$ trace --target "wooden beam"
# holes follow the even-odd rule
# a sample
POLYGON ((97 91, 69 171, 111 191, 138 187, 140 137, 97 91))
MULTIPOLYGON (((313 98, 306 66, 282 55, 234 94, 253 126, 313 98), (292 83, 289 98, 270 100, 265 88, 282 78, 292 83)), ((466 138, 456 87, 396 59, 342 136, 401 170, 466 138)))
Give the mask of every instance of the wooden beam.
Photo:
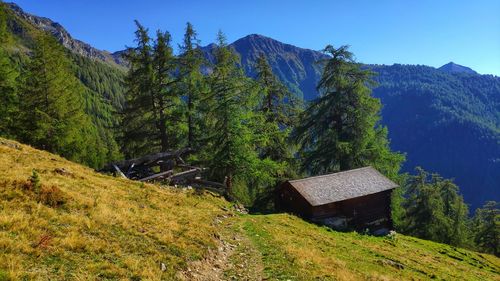
POLYGON ((116 172, 123 178, 127 179, 127 177, 125 175, 120 169, 117 165, 113 164, 113 166, 116 172))
POLYGON ((110 164, 108 164, 108 167, 114 165, 121 167, 128 167, 134 164, 137 166, 145 165, 147 166, 155 164, 156 165, 158 161, 163 160, 172 159, 176 159, 182 155, 193 152, 194 150, 190 148, 185 148, 175 151, 163 152, 152 154, 137 158, 125 160, 110 164))
POLYGON ((200 172, 200 169, 198 168, 194 169, 192 169, 175 174, 169 177, 172 180, 177 180, 185 178, 192 176, 194 176, 200 172))
POLYGON ((142 182, 151 180, 156 179, 161 177, 166 176, 173 173, 173 170, 170 170, 166 171, 159 173, 143 178, 142 178, 138 180, 142 182))
POLYGON ((207 169, 208 168, 203 168, 195 166, 193 166, 185 164, 180 164, 176 165, 177 167, 184 168, 193 169, 197 169, 201 171, 203 171, 207 169))

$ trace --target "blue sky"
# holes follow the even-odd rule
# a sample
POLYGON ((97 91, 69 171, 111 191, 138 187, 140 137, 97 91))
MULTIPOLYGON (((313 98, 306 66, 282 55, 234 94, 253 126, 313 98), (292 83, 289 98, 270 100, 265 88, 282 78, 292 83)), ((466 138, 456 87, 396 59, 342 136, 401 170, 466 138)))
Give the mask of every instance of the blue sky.
POLYGON ((377 0, 300 1, 256 0, 249 1, 221 0, 172 0, 168 1, 154 0, 129 0, 125 1, 111 0, 12 0, 25 10, 36 15, 48 17, 60 23, 76 38, 89 43, 97 48, 111 51, 122 50, 124 46, 133 44, 134 18, 153 31, 157 29, 167 30, 171 33, 176 44, 181 40, 187 20, 192 22, 197 30, 203 45, 211 43, 219 29, 223 30, 230 42, 252 33, 262 34, 296 46, 318 50, 329 44, 336 46, 346 44, 350 45, 358 60, 365 63, 390 64, 394 63, 423 64, 438 67, 450 61, 471 67, 480 73, 500 75, 500 0, 421 0, 417 1, 377 0))

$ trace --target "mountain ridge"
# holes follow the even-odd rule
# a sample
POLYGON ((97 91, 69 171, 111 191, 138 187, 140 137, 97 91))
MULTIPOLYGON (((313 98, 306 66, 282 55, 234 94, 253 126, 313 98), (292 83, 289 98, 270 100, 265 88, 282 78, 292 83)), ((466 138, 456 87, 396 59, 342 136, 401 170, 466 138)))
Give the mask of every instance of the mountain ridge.
POLYGON ((35 26, 51 34, 65 47, 75 53, 88 58, 100 60, 104 62, 118 66, 126 66, 123 59, 121 59, 121 55, 122 51, 115 52, 113 53, 95 48, 89 44, 80 40, 73 38, 69 32, 60 24, 48 18, 34 15, 26 12, 19 6, 11 1, 4 4, 6 4, 16 15, 29 22, 35 26))

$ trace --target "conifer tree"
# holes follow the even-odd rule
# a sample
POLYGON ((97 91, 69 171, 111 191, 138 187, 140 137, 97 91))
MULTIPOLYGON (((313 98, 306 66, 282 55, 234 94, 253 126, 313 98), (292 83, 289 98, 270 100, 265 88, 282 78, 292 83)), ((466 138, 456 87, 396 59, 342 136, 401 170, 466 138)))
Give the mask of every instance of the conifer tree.
POLYGON ((362 69, 360 65, 354 61, 353 56, 346 45, 336 49, 332 46, 328 46, 323 50, 331 57, 324 60, 324 71, 317 87, 320 96, 310 104, 302 116, 294 134, 296 141, 300 144, 303 161, 303 169, 313 174, 317 174, 347 170, 364 166, 371 165, 386 175, 394 179, 398 176, 400 165, 404 158, 401 154, 391 152, 387 138, 387 130, 379 124, 380 101, 371 96, 371 91, 368 86, 372 83, 370 71, 362 69))
POLYGON ((0 109, 0 135, 9 137, 13 137, 15 135, 14 122, 17 115, 18 98, 17 87, 17 82, 16 80, 19 75, 19 73, 12 62, 6 50, 9 42, 10 36, 7 30, 5 9, 4 5, 0 0, 0 109))
POLYGON ((153 90, 152 94, 154 100, 152 108, 155 113, 156 125, 159 135, 161 150, 164 151, 177 147, 182 140, 183 135, 180 128, 180 123, 181 119, 177 117, 182 115, 181 103, 179 93, 176 89, 177 78, 173 74, 177 66, 171 45, 171 35, 167 32, 157 31, 157 35, 153 49, 153 90))
POLYGON ((229 193, 240 198, 254 196, 257 187, 273 181, 275 173, 282 166, 267 158, 261 161, 257 152, 256 144, 257 136, 255 132, 257 119, 253 110, 257 105, 255 87, 250 79, 245 76, 240 66, 238 57, 227 45, 224 34, 220 31, 217 38, 218 43, 215 52, 215 65, 210 77, 210 103, 211 109, 206 116, 210 120, 209 127, 210 135, 205 140, 208 144, 204 150, 204 159, 210 169, 212 178, 219 181, 225 181, 229 193))
POLYGON ((468 209, 461 196, 458 192, 458 187, 450 180, 444 179, 440 176, 436 174, 431 175, 421 168, 417 168, 417 175, 410 176, 406 185, 402 204, 404 211, 403 232, 422 238, 458 246, 464 246, 469 244, 468 215, 468 209))
POLYGON ((157 149, 159 141, 151 136, 156 135, 156 121, 152 110, 153 102, 153 71, 151 39, 148 34, 148 30, 136 21, 137 30, 135 32, 137 46, 133 48, 129 47, 124 57, 129 61, 129 70, 125 82, 127 89, 125 96, 125 103, 123 111, 122 128, 123 133, 121 141, 126 158, 147 154, 157 149))
POLYGON ((125 154, 129 157, 142 155, 160 150, 165 151, 173 148, 177 145, 176 136, 168 133, 174 131, 178 134, 178 130, 172 128, 178 121, 175 110, 179 107, 180 99, 175 90, 175 81, 173 74, 176 67, 172 49, 170 45, 170 36, 168 32, 157 31, 157 38, 153 45, 147 29, 136 21, 137 28, 136 37, 137 47, 128 49, 126 57, 131 65, 126 79, 127 89, 125 106, 123 112, 123 118, 122 122, 123 132, 122 140, 125 154))
POLYGON ((203 54, 199 48, 199 41, 197 38, 197 34, 192 24, 188 22, 186 26, 186 30, 184 36, 183 43, 180 47, 181 53, 179 57, 179 73, 180 75, 178 89, 184 95, 187 108, 186 112, 187 118, 187 145, 190 147, 196 147, 198 146, 197 142, 200 132, 199 132, 202 121, 199 105, 202 93, 206 92, 205 81, 201 69, 206 63, 203 54))
POLYGON ((473 220, 474 234, 474 241, 476 244, 478 249, 484 252, 491 253, 497 256, 500 256, 500 203, 493 201, 489 201, 481 208, 477 209, 473 220))
POLYGON ((263 158, 268 157, 275 161, 290 161, 293 157, 291 147, 288 143, 288 137, 293 126, 296 125, 297 117, 300 110, 300 102, 279 80, 274 74, 264 54, 261 53, 257 60, 256 68, 257 76, 256 80, 259 87, 259 103, 258 110, 262 115, 264 119, 262 128, 265 138, 261 154, 263 158))
POLYGON ((439 176, 435 176, 434 183, 440 191, 440 195, 443 202, 443 214, 446 219, 446 225, 444 225, 446 233, 444 239, 445 243, 453 245, 464 245, 469 242, 470 235, 468 227, 469 227, 468 208, 459 192, 458 186, 454 184, 452 180, 447 179, 443 179, 439 176))
POLYGON ((21 101, 21 113, 19 127, 22 128, 21 139, 25 142, 45 150, 62 155, 67 158, 95 167, 102 163, 101 156, 106 154, 102 147, 96 131, 88 116, 84 112, 82 95, 84 90, 72 71, 70 62, 65 55, 64 49, 51 35, 40 34, 37 39, 29 66, 29 70, 24 77, 25 84, 22 90, 21 101))

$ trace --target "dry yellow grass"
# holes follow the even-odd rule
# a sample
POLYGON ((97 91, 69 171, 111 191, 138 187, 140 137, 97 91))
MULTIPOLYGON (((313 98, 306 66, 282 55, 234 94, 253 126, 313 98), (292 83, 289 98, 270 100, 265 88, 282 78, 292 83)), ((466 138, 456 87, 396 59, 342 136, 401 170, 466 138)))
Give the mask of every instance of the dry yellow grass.
POLYGON ((0 279, 11 279, 60 280, 64 279, 85 280, 101 279, 170 280, 176 278, 176 273, 186 267, 187 262, 199 259, 215 244, 214 235, 216 230, 212 223, 215 217, 225 212, 220 208, 228 203, 207 193, 203 194, 130 181, 99 174, 90 169, 66 160, 60 157, 25 146, 9 140, 0 139, 0 279), (29 186, 33 168, 40 176, 41 188, 50 192, 54 188, 60 191, 56 196, 63 196, 65 202, 57 206, 43 200, 39 192, 29 186), (165 264, 167 270, 161 271, 161 263, 165 264))
POLYGON ((331 231, 286 214, 236 216, 227 209, 230 203, 211 194, 164 187, 106 176, 52 154, 0 138, 0 281, 7 280, 164 280, 189 279, 188 268, 197 270, 200 280, 236 279, 241 280, 420 280, 434 279, 455 280, 500 280, 500 258, 397 234, 396 239, 331 231), (34 169, 38 172, 40 184, 32 177, 34 169), (220 251, 222 242, 230 251, 220 251), (211 259, 203 260, 209 252, 213 255, 211 259))

